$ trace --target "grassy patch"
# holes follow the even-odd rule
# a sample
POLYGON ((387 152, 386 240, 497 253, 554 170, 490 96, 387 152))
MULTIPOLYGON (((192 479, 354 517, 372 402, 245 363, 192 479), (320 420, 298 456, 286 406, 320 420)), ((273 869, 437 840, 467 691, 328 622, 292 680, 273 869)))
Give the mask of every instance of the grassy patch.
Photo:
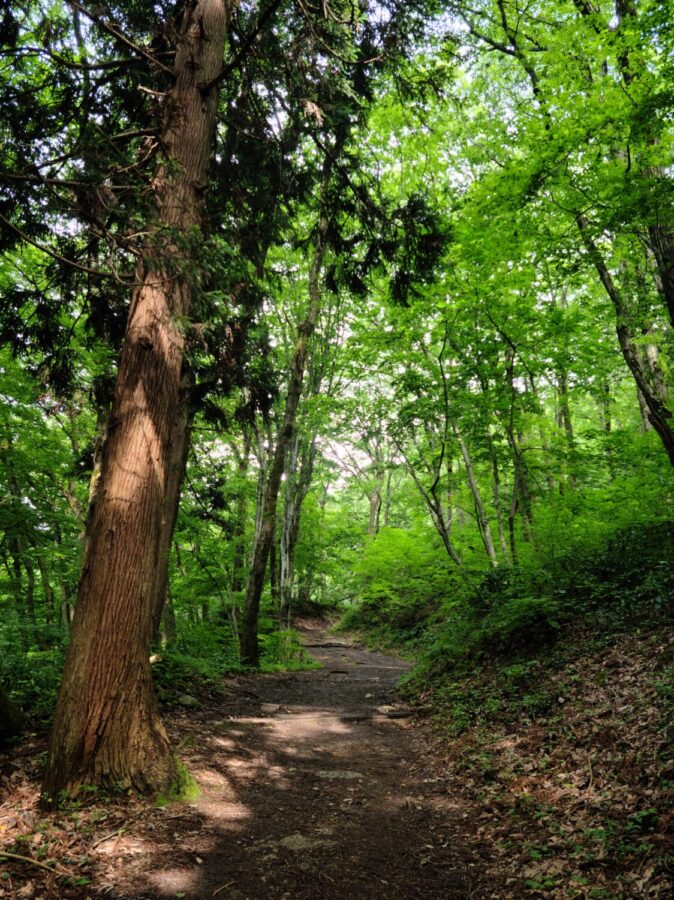
POLYGON ((177 773, 173 782, 169 787, 166 792, 159 792, 155 799, 155 805, 159 807, 166 807, 169 803, 180 802, 188 803, 196 801, 200 795, 201 791, 196 781, 183 763, 177 760, 177 773))

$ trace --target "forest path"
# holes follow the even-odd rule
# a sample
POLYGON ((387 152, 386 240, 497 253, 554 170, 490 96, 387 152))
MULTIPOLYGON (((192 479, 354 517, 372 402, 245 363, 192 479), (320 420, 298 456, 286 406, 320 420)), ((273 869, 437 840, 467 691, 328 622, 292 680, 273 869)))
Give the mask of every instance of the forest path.
POLYGON ((395 705, 395 685, 408 665, 399 659, 368 651, 314 628, 304 628, 302 638, 312 656, 324 666, 321 670, 235 678, 230 699, 216 709, 192 710, 176 715, 168 722, 181 746, 180 754, 201 786, 201 796, 193 804, 157 810, 135 828, 97 846, 103 888, 109 896, 141 898, 235 898, 239 900, 277 900, 400 898, 462 898, 500 896, 479 879, 480 859, 464 837, 465 815, 443 779, 426 767, 420 736, 405 712, 395 705), (108 868, 101 857, 110 854, 108 868))

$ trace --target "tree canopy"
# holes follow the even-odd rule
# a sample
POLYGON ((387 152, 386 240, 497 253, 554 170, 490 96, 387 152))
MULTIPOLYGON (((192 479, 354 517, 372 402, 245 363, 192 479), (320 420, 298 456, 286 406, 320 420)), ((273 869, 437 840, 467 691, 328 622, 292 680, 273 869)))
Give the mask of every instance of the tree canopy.
POLYGON ((608 582, 620 599, 618 616, 659 615, 671 599, 674 317, 674 6, 654 0, 399 0, 123 2, 6 4, 0 16, 0 610, 0 702, 7 711, 0 739, 19 730, 23 716, 53 727, 43 795, 47 806, 91 783, 157 791, 176 779, 177 763, 156 708, 178 687, 212 683, 228 671, 303 665, 292 620, 336 609, 354 625, 427 654, 424 672, 517 641, 544 642, 566 622, 605 608, 608 582))

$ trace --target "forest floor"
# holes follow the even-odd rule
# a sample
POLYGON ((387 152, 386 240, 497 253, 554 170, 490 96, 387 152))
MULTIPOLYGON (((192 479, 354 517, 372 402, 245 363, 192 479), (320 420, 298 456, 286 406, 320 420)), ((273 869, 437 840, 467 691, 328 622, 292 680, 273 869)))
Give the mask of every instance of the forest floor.
POLYGON ((192 802, 149 807, 137 800, 90 803, 54 816, 42 817, 36 808, 41 740, 28 740, 5 765, 4 802, 0 803, 0 848, 41 860, 58 870, 52 873, 16 859, 0 861, 0 897, 37 898, 225 898, 240 900, 412 898, 502 898, 506 894, 491 874, 487 876, 482 855, 489 851, 468 835, 467 812, 427 753, 423 730, 396 701, 395 685, 408 666, 403 660, 366 650, 316 628, 303 628, 302 640, 323 668, 309 671, 229 678, 228 697, 216 704, 172 712, 164 717, 180 756, 201 790, 192 802))
POLYGON ((546 684, 557 708, 531 720, 503 719, 452 738, 442 733, 447 717, 431 726, 397 701, 395 685, 408 666, 402 659, 368 651, 315 625, 302 628, 303 641, 322 669, 229 678, 225 698, 165 712, 164 718, 181 758, 201 788, 193 801, 150 806, 139 798, 97 797, 46 818, 37 809, 39 775, 45 747, 43 737, 31 736, 0 764, 0 850, 32 859, 0 859, 0 897, 33 900, 59 898, 160 898, 262 900, 457 898, 611 898, 671 896, 674 834, 672 734, 662 709, 671 708, 674 637, 671 629, 622 638, 590 656, 578 658, 546 684))

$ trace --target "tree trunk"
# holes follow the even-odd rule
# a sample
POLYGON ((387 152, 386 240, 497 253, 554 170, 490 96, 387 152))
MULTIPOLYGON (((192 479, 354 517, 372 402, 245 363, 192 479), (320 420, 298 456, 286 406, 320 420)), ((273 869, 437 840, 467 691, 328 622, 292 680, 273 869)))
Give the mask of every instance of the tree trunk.
POLYGON ((111 415, 102 454, 101 476, 89 521, 86 550, 70 644, 56 710, 43 787, 43 804, 54 807, 62 794, 76 795, 85 784, 133 787, 144 792, 165 788, 175 778, 176 762, 156 709, 151 681, 149 654, 160 550, 161 526, 175 436, 184 344, 182 321, 189 311, 195 276, 187 273, 197 248, 205 189, 215 133, 218 89, 201 90, 221 73, 228 16, 225 0, 196 0, 185 7, 174 65, 174 86, 166 103, 166 117, 160 144, 164 156, 151 183, 157 210, 143 261, 138 267, 111 415))
POLYGON ((389 527, 390 523, 390 519, 392 496, 392 470, 389 469, 386 476, 385 488, 384 511, 384 528, 389 527))
POLYGON ((563 429, 567 447, 567 454, 571 465, 570 482, 572 488, 576 490, 577 484, 577 479, 574 470, 575 461, 574 457, 575 451, 575 438, 571 413, 568 388, 568 374, 566 369, 560 367, 558 372, 557 385, 559 408, 557 425, 563 429))
POLYGON ((519 470, 515 467, 511 501, 508 514, 508 528, 511 560, 514 567, 518 565, 518 560, 515 525, 517 512, 519 503, 519 470))
POLYGON ((456 423, 452 420, 451 425, 462 455, 474 504, 478 526, 483 543, 490 565, 496 567, 498 562, 493 542, 490 526, 473 467, 468 447, 456 423))
POLYGON ((650 245, 657 267, 656 285, 665 302, 672 326, 674 326, 674 235, 670 230, 658 225, 650 225, 649 230, 650 245))
POLYGON ((280 613, 279 569, 278 536, 275 529, 274 535, 269 550, 269 583, 272 602, 275 610, 280 613))
POLYGON ((492 489, 500 544, 504 561, 508 562, 508 546, 506 542, 503 520, 503 508, 501 493, 501 482, 497 456, 492 437, 487 429, 487 440, 492 470, 492 489))
POLYGON ((403 457, 409 473, 424 501, 430 514, 434 526, 448 555, 458 568, 463 566, 462 560, 453 544, 451 537, 452 515, 451 491, 448 487, 446 508, 438 494, 439 473, 430 489, 424 486, 412 466, 401 445, 397 443, 397 448, 403 457))
POLYGON ((246 525, 248 505, 248 496, 246 486, 246 478, 250 461, 251 439, 250 430, 245 430, 243 452, 237 457, 237 487, 236 518, 232 536, 233 546, 233 551, 231 585, 231 591, 234 596, 242 591, 244 584, 246 525))
POLYGON ((175 612, 172 600, 171 591, 167 588, 165 599, 163 606, 158 638, 159 642, 162 647, 168 647, 175 642, 176 636, 176 625, 175 612))
POLYGON ((300 326, 290 371, 283 421, 280 428, 267 480, 261 513, 258 538, 255 542, 246 591, 244 614, 241 635, 241 658, 244 665, 257 667, 259 663, 259 649, 257 632, 260 602, 270 550, 275 534, 277 501, 288 448, 292 440, 297 411, 302 391, 309 341, 315 329, 320 311, 321 299, 320 279, 326 248, 325 243, 329 225, 327 206, 327 192, 333 165, 338 149, 334 148, 326 155, 323 165, 320 204, 320 217, 317 232, 317 241, 309 277, 309 305, 305 319, 300 326))
POLYGON ((601 375, 599 382, 599 391, 597 399, 600 422, 600 426, 606 434, 610 434, 612 430, 612 410, 611 406, 612 402, 610 383, 605 375, 601 375))
POLYGON ((290 457, 288 468, 286 486, 286 500, 282 525, 281 542, 280 595, 281 601, 279 620, 281 628, 289 628, 291 615, 295 554, 300 528, 302 507, 311 486, 316 452, 316 440, 314 436, 309 440, 297 440, 290 457))
POLYGON ((674 431, 670 423, 672 412, 657 395, 650 383, 632 334, 629 322, 630 317, 626 302, 611 275, 589 231, 589 225, 584 216, 579 215, 576 220, 582 239, 606 292, 614 306, 616 317, 616 330, 623 357, 634 379, 648 410, 647 415, 649 421, 658 434, 672 466, 674 466, 674 431))
POLYGON ((23 717, 21 713, 11 701, 3 686, 0 683, 0 748, 11 738, 18 734, 23 724, 23 717))
POLYGON ((377 483, 371 490, 368 495, 369 505, 368 534, 371 536, 378 534, 380 526, 380 514, 382 506, 381 488, 381 484, 377 483))
POLYGON ((48 624, 53 625, 55 618, 56 607, 54 590, 49 580, 49 576, 45 559, 38 549, 37 556, 38 571, 40 572, 40 577, 45 603, 45 619, 48 624))

